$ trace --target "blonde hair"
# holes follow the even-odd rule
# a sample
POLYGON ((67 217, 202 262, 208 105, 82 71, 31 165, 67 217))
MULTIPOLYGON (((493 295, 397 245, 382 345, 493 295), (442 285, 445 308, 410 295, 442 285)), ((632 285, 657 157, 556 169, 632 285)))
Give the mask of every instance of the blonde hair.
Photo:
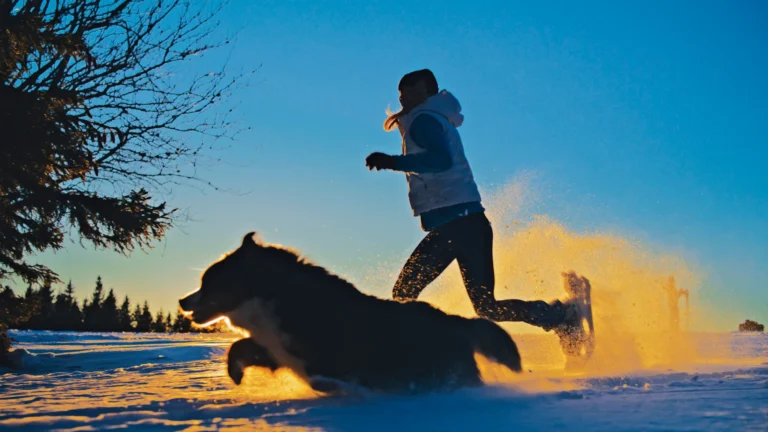
POLYGON ((407 114, 403 109, 397 112, 392 112, 388 106, 386 113, 388 117, 384 122, 383 127, 385 131, 389 132, 395 129, 395 128, 399 122, 401 116, 407 114))
MULTIPOLYGON (((398 89, 402 91, 403 87, 415 85, 417 83, 422 82, 426 85, 427 94, 431 96, 437 94, 439 88, 434 74, 428 69, 422 69, 407 74, 402 77, 398 85, 398 89)), ((402 109, 394 114, 388 107, 386 111, 388 117, 384 122, 384 130, 388 132, 394 129, 402 116, 408 114, 412 108, 406 110, 402 109)))

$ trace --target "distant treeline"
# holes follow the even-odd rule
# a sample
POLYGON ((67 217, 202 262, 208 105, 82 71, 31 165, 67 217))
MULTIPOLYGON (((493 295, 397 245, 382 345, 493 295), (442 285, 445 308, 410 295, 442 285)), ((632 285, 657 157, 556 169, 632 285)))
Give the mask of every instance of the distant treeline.
POLYGON ((205 328, 193 327, 191 321, 180 312, 176 312, 175 317, 170 313, 164 313, 162 309, 153 314, 147 301, 133 305, 129 297, 125 296, 119 306, 117 297, 111 288, 105 295, 102 279, 98 277, 91 298, 84 300, 81 307, 75 295, 75 289, 71 281, 62 292, 55 293, 50 284, 45 284, 36 289, 30 286, 26 290, 23 296, 15 294, 11 287, 6 286, 0 290, 0 329, 5 326, 14 329, 103 332, 214 332, 220 330, 221 326, 212 326, 205 328))

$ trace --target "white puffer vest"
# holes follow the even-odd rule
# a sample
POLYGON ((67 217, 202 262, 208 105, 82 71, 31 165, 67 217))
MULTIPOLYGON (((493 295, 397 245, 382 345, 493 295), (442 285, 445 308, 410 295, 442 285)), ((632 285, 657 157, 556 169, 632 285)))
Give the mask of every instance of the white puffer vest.
POLYGON ((447 91, 443 90, 399 119, 397 125, 402 137, 404 155, 419 153, 425 151, 414 143, 408 132, 412 122, 418 115, 425 114, 431 115, 440 121, 447 139, 452 160, 452 167, 446 171, 437 173, 406 173, 409 189, 409 200, 415 217, 429 211, 454 205, 473 202, 480 202, 481 198, 465 153, 461 139, 457 129, 463 122, 463 116, 460 112, 461 107, 457 99, 447 91))

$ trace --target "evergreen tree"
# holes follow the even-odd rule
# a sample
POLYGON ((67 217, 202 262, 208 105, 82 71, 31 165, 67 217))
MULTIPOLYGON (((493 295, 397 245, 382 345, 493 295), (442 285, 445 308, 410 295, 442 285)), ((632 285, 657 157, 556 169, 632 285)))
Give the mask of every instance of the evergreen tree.
POLYGON ((87 312, 91 307, 88 299, 84 299, 83 301, 83 305, 81 310, 82 318, 82 327, 81 325, 82 330, 87 330, 85 327, 85 316, 87 312))
POLYGON ((30 327, 34 329, 42 329, 44 330, 55 329, 52 322, 54 305, 54 299, 53 290, 49 282, 45 282, 40 288, 39 290, 33 292, 32 297, 35 303, 35 308, 30 323, 30 327))
POLYGON ((6 358, 7 353, 10 351, 11 345, 11 340, 7 333, 8 326, 0 321, 0 366, 2 366, 8 361, 6 358))
POLYGON ((40 314, 45 317, 46 317, 52 312, 53 308, 54 299, 54 295, 52 287, 50 283, 44 283, 38 292, 38 295, 40 299, 40 314))
MULTIPOLYGON (((126 295, 118 309, 115 291, 111 289, 104 296, 102 279, 98 278, 94 292, 90 298, 83 301, 81 309, 75 296, 75 290, 71 280, 64 290, 54 295, 50 284, 44 284, 37 290, 29 286, 24 297, 16 296, 10 287, 0 287, 0 328, 35 329, 46 329, 66 331, 115 331, 160 332, 202 332, 206 333, 222 331, 223 326, 219 324, 204 328, 194 327, 192 321, 179 310, 176 314, 166 313, 161 309, 153 316, 148 302, 144 301, 142 305, 136 304, 132 311, 130 298, 126 295), (84 326, 83 311, 87 311, 88 327, 84 326)), ((0 338, 8 336, 0 334, 0 338)))
POLYGON ((69 309, 65 319, 64 327, 66 330, 75 331, 82 329, 82 313, 81 311, 74 293, 74 287, 70 279, 64 292, 69 304, 69 309))
POLYGON ((36 291, 30 283, 27 288, 24 295, 24 304, 26 308, 26 312, 28 315, 28 319, 23 321, 18 324, 18 329, 29 329, 34 328, 35 323, 39 306, 39 298, 36 291))
POLYGON ((14 327, 18 324, 17 320, 23 299, 17 297, 13 291, 8 285, 4 289, 0 290, 0 326, 14 327))
POLYGON ((110 289, 102 304, 99 313, 99 319, 101 330, 111 332, 119 330, 119 320, 117 302, 113 289, 110 289))
POLYGON ((98 276, 92 297, 90 302, 84 305, 83 309, 84 321, 84 329, 87 331, 102 331, 100 312, 103 299, 103 285, 101 277, 98 276))
POLYGON ((7 333, 7 328, 22 328, 26 322, 30 318, 24 298, 17 297, 10 287, 6 286, 5 288, 0 289, 0 366, 3 366, 7 359, 5 357, 11 346, 11 340, 7 333))
POLYGON ((0 324, 10 324, 10 321, 16 317, 15 309, 17 309, 19 300, 9 285, 4 288, 5 289, 0 290, 0 324))
POLYGON ((70 280, 67 285, 66 290, 65 288, 65 293, 70 300, 70 303, 75 303, 74 287, 71 280, 70 280))
MULTIPOLYGON (((35 299, 31 297, 29 302, 25 297, 16 296, 12 289, 8 285, 4 289, 0 289, 0 333, 3 333, 2 329, 5 328, 25 329, 29 328, 29 322, 34 311, 33 304, 35 299)), ((6 342, 10 342, 9 338, 6 342)), ((0 334, 0 339, 3 337, 0 334)))
POLYGON ((157 313, 154 320, 153 325, 152 331, 158 333, 162 333, 166 332, 165 323, 165 318, 162 309, 160 309, 157 313))
POLYGON ((54 330, 71 330, 69 327, 69 319, 71 311, 71 299, 67 296, 66 292, 60 292, 56 297, 54 305, 54 310, 51 322, 51 328, 54 330))
POLYGON ((83 327, 83 317, 81 309, 78 304, 77 299, 73 298, 71 305, 69 326, 71 330, 81 331, 83 327))
POLYGON ((231 115, 220 115, 220 103, 233 93, 238 76, 219 70, 199 76, 190 69, 182 80, 162 71, 185 72, 183 65, 218 47, 224 47, 230 39, 217 37, 216 8, 191 0, 148 1, 134 0, 107 1, 89 0, 0 0, 0 234, 0 278, 15 276, 26 282, 56 281, 56 273, 41 264, 27 262, 36 253, 63 248, 68 236, 97 247, 127 254, 163 238, 177 214, 149 193, 159 186, 195 178, 185 167, 194 167, 209 146, 202 146, 190 136, 233 136, 231 115))
POLYGON ((173 326, 173 332, 185 333, 191 331, 191 327, 192 321, 179 311, 178 310, 173 326))
MULTIPOLYGON (((0 366, 4 366, 8 361, 6 357, 11 347, 11 338, 8 336, 7 331, 9 326, 6 317, 2 316, 8 307, 9 299, 7 299, 5 289, 0 294, 0 366)), ((11 292, 10 293, 12 297, 16 296, 11 292)))
POLYGON ((153 322, 152 314, 151 314, 148 303, 149 302, 145 301, 142 309, 141 314, 137 323, 137 331, 142 332, 149 332, 152 330, 153 322))
POLYGON ((132 314, 133 331, 141 331, 140 328, 140 324, 142 317, 142 312, 141 308, 139 304, 136 304, 135 308, 132 314))
POLYGON ((120 330, 125 332, 133 330, 132 319, 130 308, 130 301, 127 294, 124 299, 118 312, 118 319, 120 330))
POLYGON ((103 294, 103 284, 101 276, 97 276, 96 287, 95 285, 94 291, 92 295, 91 306, 96 305, 101 306, 103 294))

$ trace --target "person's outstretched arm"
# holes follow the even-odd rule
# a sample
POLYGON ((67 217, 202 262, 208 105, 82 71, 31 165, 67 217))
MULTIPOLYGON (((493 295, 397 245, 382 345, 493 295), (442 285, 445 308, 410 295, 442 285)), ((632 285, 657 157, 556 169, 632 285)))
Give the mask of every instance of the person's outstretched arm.
POLYGON ((425 150, 419 153, 405 155, 393 156, 380 153, 372 153, 366 160, 366 165, 371 169, 388 169, 398 171, 418 173, 441 172, 449 169, 452 165, 452 160, 443 128, 439 121, 431 115, 423 114, 416 117, 410 127, 409 132, 415 144, 425 150))

